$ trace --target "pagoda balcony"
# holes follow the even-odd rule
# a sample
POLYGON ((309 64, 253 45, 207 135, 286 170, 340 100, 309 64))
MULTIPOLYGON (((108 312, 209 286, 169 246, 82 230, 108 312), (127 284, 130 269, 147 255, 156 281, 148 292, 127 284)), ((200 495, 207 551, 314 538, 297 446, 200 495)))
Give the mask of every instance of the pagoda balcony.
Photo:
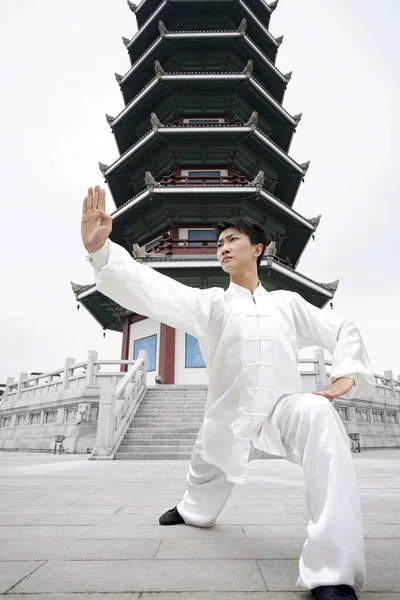
POLYGON ((267 184, 266 188, 288 205, 292 206, 301 182, 308 168, 308 163, 300 165, 290 157, 252 124, 234 125, 224 125, 156 126, 121 156, 109 168, 106 164, 100 167, 118 207, 141 189, 146 171, 151 171, 157 181, 163 175, 171 171, 174 164, 180 164, 182 169, 189 168, 193 165, 201 165, 204 170, 211 165, 219 164, 222 168, 231 165, 252 181, 261 169, 265 174, 267 184))
MULTIPOLYGON (((132 5, 132 9, 136 17, 138 28, 141 28, 149 19, 159 6, 161 0, 142 0, 139 5, 135 8, 132 5)), ((246 3, 252 11, 257 17, 264 27, 269 28, 270 18, 274 8, 269 6, 264 0, 246 0, 246 3)), ((194 10, 203 4, 205 0, 192 0, 191 4, 194 10)), ((225 4, 224 0, 219 0, 219 4, 225 4)), ((209 2, 209 6, 213 2, 209 2)))
MULTIPOLYGON (((216 256, 217 252, 217 242, 215 238, 203 239, 198 241, 194 241, 191 239, 174 238, 168 235, 164 234, 160 240, 150 249, 148 258, 158 257, 195 255, 200 257, 205 256, 216 256)), ((275 262, 284 266, 294 269, 294 266, 289 257, 280 257, 276 255, 272 257, 275 262)))
POLYGON ((112 214, 113 224, 111 239, 130 251, 133 243, 147 246, 150 239, 156 240, 165 233, 169 234, 171 221, 178 220, 181 228, 185 222, 187 227, 198 229, 211 228, 214 223, 228 216, 251 216, 265 225, 268 234, 275 240, 281 240, 277 246, 277 255, 289 258, 291 264, 296 268, 307 244, 314 235, 320 222, 320 216, 309 220, 254 183, 247 183, 243 185, 232 185, 221 183, 217 185, 208 184, 198 185, 193 182, 187 185, 162 185, 156 182, 155 186, 151 185, 118 209, 112 214), (269 215, 265 222, 265 214, 269 215))
POLYGON ((231 31, 206 31, 196 30, 188 32, 178 31, 173 31, 160 35, 158 31, 155 37, 132 62, 132 66, 123 77, 118 76, 119 83, 126 104, 142 90, 154 76, 154 62, 158 60, 165 72, 213 72, 217 71, 233 72, 242 71, 248 62, 252 60, 257 78, 278 102, 282 103, 288 80, 288 75, 284 75, 275 65, 262 49, 247 33, 242 33, 236 29, 231 31))
POLYGON ((297 125, 301 115, 292 117, 270 93, 253 76, 242 72, 232 73, 166 73, 153 79, 115 118, 107 117, 120 153, 125 151, 148 131, 150 115, 154 111, 163 123, 176 121, 181 117, 197 117, 216 116, 225 118, 233 115, 245 122, 254 110, 259 114, 258 128, 272 139, 279 147, 288 152, 297 125), (179 117, 176 113, 179 106, 179 117))
POLYGON ((230 175, 203 175, 198 174, 194 175, 180 175, 172 172, 161 177, 159 183, 165 186, 189 186, 193 185, 200 186, 217 186, 221 185, 230 186, 240 186, 251 185, 251 182, 244 175, 237 173, 230 175))
POLYGON ((208 31, 236 31, 244 18, 246 20, 246 32, 256 45, 263 47, 268 58, 274 63, 279 45, 281 40, 276 40, 257 16, 245 0, 217 0, 207 3, 207 9, 203 16, 193 12, 193 0, 163 0, 156 8, 130 41, 124 39, 132 65, 158 37, 160 30, 160 21, 162 21, 163 35, 168 31, 173 30, 189 32, 201 29, 208 31))

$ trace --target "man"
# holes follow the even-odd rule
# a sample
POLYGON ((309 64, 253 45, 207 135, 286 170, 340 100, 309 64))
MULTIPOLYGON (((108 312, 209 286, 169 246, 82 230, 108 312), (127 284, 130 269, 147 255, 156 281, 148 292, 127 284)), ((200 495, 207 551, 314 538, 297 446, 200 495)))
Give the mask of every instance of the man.
POLYGON ((181 284, 134 260, 123 248, 107 239, 112 230, 112 218, 105 213, 105 191, 96 186, 94 191, 90 188, 83 204, 82 238, 95 272, 97 289, 125 308, 185 331, 197 338, 208 370, 209 380, 205 417, 196 441, 187 478, 187 489, 180 503, 159 518, 162 525, 186 524, 202 527, 212 526, 225 505, 235 483, 244 483, 251 446, 302 465, 304 470, 307 509, 309 514, 308 537, 300 557, 298 588, 311 591, 317 600, 356 599, 354 588, 362 590, 365 584, 365 554, 359 495, 352 462, 349 440, 341 420, 331 402, 336 397, 349 398, 372 391, 375 381, 361 336, 354 323, 323 311, 307 302, 297 293, 282 290, 267 292, 258 278, 258 269, 269 240, 260 224, 250 219, 229 219, 215 226, 218 235, 217 256, 223 270, 231 275, 229 288, 196 289, 181 284), (297 368, 298 349, 312 345, 323 346, 333 355, 330 385, 322 392, 303 393, 301 377, 297 368))

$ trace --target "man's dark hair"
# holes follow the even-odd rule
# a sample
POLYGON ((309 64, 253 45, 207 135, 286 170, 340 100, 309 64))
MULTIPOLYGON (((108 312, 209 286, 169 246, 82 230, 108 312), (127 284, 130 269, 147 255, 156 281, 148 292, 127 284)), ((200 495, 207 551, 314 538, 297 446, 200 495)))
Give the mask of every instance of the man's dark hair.
POLYGON ((259 270, 262 258, 268 245, 270 244, 271 240, 270 236, 266 233, 262 225, 253 219, 248 217, 234 217, 230 218, 224 219, 214 225, 214 229, 216 232, 218 238, 222 232, 230 227, 236 228, 241 233, 248 235, 252 246, 261 243, 263 244, 263 251, 257 259, 257 269, 259 270))

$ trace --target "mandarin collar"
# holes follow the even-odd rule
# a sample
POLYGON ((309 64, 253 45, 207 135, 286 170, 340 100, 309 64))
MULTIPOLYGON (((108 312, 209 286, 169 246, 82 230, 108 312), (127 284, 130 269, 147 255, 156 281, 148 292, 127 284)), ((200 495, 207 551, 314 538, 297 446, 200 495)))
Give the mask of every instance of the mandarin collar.
MULTIPOLYGON (((247 297, 251 297, 252 295, 250 290, 249 289, 234 283, 231 281, 229 286, 227 290, 235 295, 239 295, 247 297)), ((265 293, 265 290, 262 285, 260 280, 257 281, 259 282, 258 286, 254 291, 254 296, 257 296, 265 293)))

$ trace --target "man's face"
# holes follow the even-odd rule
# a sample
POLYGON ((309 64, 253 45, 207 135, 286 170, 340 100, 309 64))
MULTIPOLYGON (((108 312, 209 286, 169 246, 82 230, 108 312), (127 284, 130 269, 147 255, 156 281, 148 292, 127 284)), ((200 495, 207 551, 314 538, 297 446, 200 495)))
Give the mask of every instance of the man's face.
POLYGON ((245 272, 252 269, 256 260, 263 248, 262 244, 252 245, 247 234, 239 232, 235 227, 229 227, 220 234, 217 244, 217 257, 223 270, 229 274, 233 274, 241 272, 245 272))

